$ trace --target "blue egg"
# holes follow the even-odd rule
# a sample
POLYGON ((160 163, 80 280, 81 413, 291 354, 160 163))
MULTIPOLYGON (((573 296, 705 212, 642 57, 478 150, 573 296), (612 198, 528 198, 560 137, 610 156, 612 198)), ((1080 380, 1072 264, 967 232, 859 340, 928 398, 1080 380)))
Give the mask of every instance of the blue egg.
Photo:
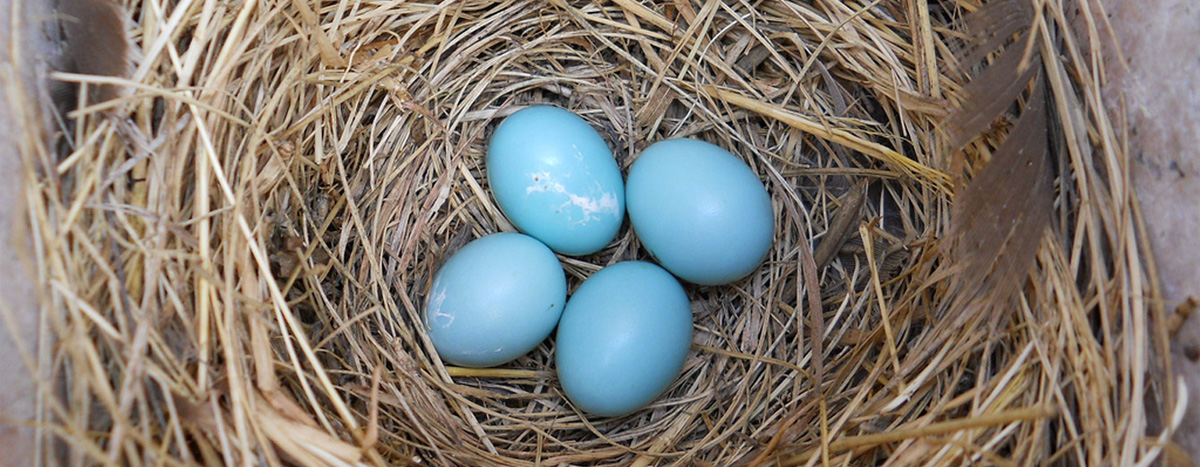
POLYGON ((624 217, 625 197, 621 173, 605 140, 585 121, 569 111, 550 106, 534 106, 513 113, 498 126, 491 138, 486 159, 488 181, 500 208, 517 228, 543 242, 555 251, 569 255, 581 255, 593 253, 603 248, 615 238, 624 217))
POLYGON ((470 367, 488 367, 508 362, 532 350, 550 334, 558 322, 566 300, 566 282, 564 272, 555 254, 535 238, 516 233, 499 233, 480 238, 468 244, 452 255, 435 275, 425 308, 425 330, 441 358, 451 364, 470 367))
POLYGON ((632 227, 646 250, 664 267, 683 280, 702 285, 714 285, 731 283, 753 272, 770 251, 774 229, 771 202, 763 183, 743 161, 720 147, 703 141, 687 139, 671 139, 652 144, 638 157, 630 169, 626 186, 628 209, 632 227))
POLYGON ((558 378, 567 397, 581 410, 601 416, 617 416, 630 413, 650 403, 668 387, 680 372, 691 343, 692 317, 689 301, 681 285, 670 273, 651 263, 632 261, 614 264, 595 273, 578 287, 567 303, 558 327, 555 350, 558 378))

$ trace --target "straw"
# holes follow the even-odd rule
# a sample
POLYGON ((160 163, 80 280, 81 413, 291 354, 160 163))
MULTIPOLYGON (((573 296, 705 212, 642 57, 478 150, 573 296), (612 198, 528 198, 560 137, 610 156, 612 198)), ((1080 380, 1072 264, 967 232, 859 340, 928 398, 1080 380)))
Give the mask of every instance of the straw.
MULTIPOLYGON (((285 465, 891 465, 1036 464, 1128 465, 1151 460, 1162 451, 1150 439, 1170 430, 1176 388, 1161 351, 1164 321, 1147 318, 1157 299, 1134 198, 1121 170, 1129 161, 1120 124, 1104 114, 1096 68, 1105 58, 1079 48, 1102 31, 1070 29, 1065 0, 1046 0, 1033 26, 1060 39, 1045 75, 1065 144, 1057 155, 1055 217, 1012 306, 998 315, 948 314, 956 265, 942 254, 956 183, 977 174, 1005 137, 1014 115, 1002 116, 954 157, 938 137, 965 84, 951 57, 963 39, 961 19, 980 5, 973 1, 649 2, 518 1, 406 2, 223 2, 147 0, 128 4, 141 57, 123 98, 76 112, 78 133, 58 160, 28 154, 27 203, 45 295, 42 312, 60 343, 42 370, 62 383, 40 388, 48 399, 44 431, 64 445, 68 463, 285 465), (554 376, 552 339, 510 364, 480 371, 443 364, 422 330, 421 315, 432 274, 460 246, 487 233, 513 230, 491 198, 483 161, 489 135, 503 117, 534 103, 562 106, 580 115, 609 141, 623 171, 649 143, 675 136, 708 140, 743 158, 770 190, 777 229, 770 255, 751 277, 726 287, 687 287, 694 311, 694 345, 678 378, 656 402, 631 415, 610 420, 581 414, 565 398, 554 376)), ((604 265, 648 256, 628 228, 597 255, 562 259, 571 289, 604 265)), ((120 80, 62 74, 64 80, 111 84, 120 80)))

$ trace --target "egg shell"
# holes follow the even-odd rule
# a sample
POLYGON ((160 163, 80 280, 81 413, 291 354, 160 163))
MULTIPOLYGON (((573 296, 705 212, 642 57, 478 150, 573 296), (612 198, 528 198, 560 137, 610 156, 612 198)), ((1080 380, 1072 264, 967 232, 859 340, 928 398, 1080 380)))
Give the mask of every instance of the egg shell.
POLYGON ((569 255, 586 255, 602 249, 616 236, 624 217, 625 197, 621 173, 606 142, 586 121, 569 111, 551 106, 534 106, 517 111, 503 120, 491 137, 485 162, 490 187, 500 208, 514 225, 522 231, 542 241, 555 251, 569 255))
POLYGON ((714 285, 731 283, 753 272, 771 249, 774 227, 770 198, 762 182, 742 160, 720 147, 703 141, 688 139, 670 139, 653 144, 641 153, 630 168, 626 188, 629 216, 635 233, 649 253, 664 267, 685 281, 703 285, 714 285))
POLYGON ((595 273, 579 286, 567 303, 556 336, 556 361, 558 377, 566 396, 581 410, 601 416, 618 416, 630 413, 650 403, 667 389, 680 372, 692 339, 692 317, 688 298, 680 283, 669 273, 651 262, 630 261, 613 264, 595 273))
POLYGON ((468 244, 452 255, 435 275, 428 297, 425 310, 425 330, 441 358, 451 364, 470 367, 486 367, 502 364, 527 353, 548 337, 558 322, 566 300, 566 280, 561 264, 551 250, 534 238, 518 233, 499 233, 480 238, 468 244))

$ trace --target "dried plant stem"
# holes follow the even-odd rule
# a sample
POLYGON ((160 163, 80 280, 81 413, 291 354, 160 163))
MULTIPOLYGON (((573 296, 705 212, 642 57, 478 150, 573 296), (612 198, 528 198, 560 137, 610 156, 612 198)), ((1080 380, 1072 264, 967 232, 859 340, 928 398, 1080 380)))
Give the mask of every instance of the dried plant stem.
MULTIPOLYGON (((1078 49, 1099 38, 1073 36, 1063 0, 1036 1, 1037 11, 1004 10, 1054 42, 1021 42, 1012 57, 965 49, 964 17, 989 6, 954 0, 675 1, 483 0, 409 2, 124 0, 134 25, 135 72, 127 79, 56 73, 57 80, 126 87, 119 99, 78 109, 61 158, 28 153, 24 187, 45 324, 60 344, 39 355, 45 433, 64 442, 69 463, 281 465, 726 465, 807 463, 811 465, 1012 464, 1122 465, 1152 461, 1165 451, 1144 439, 1158 394, 1171 394, 1174 381, 1153 372, 1164 356, 1152 338, 1169 334, 1163 320, 1144 317, 1157 299, 1132 193, 1121 173, 1129 161, 1121 135, 1103 110, 1095 66, 1103 59, 1078 49), (677 379, 648 408, 612 420, 579 413, 554 378, 554 339, 505 366, 480 370, 446 366, 424 332, 423 313, 431 278, 448 257, 475 237, 514 229, 492 200, 484 161, 489 134, 506 115, 533 104, 559 105, 580 115, 609 142, 623 171, 648 144, 673 136, 704 139, 730 150, 764 180, 774 208, 774 243, 758 271, 722 288, 686 285, 694 311, 693 346, 677 379), (991 313, 953 312, 959 268, 942 249, 957 205, 950 182, 976 180, 1013 130, 1007 102, 993 115, 963 116, 963 122, 983 122, 956 153, 943 147, 950 105, 966 99, 966 57, 986 65, 1055 54, 1044 66, 1049 127, 1062 132, 1052 187, 1053 227, 1027 248, 1036 253, 1028 272, 1019 270, 1011 306, 991 313)), ((618 260, 652 260, 628 227, 602 252, 561 258, 570 288, 618 260)), ((1007 47, 1020 32, 1003 22, 983 29, 1004 36, 984 41, 1007 47)), ((984 192, 979 212, 994 212, 993 192, 984 192)))
MULTIPOLYGON (((827 448, 831 453, 862 448, 912 439, 931 437, 967 430, 1022 421, 1041 419, 1052 416, 1055 412, 1051 407, 1032 407, 982 415, 965 419, 953 420, 910 428, 901 428, 887 432, 847 437, 832 441, 827 448)), ((796 465, 806 462, 819 452, 814 450, 781 460, 781 465, 796 465)))

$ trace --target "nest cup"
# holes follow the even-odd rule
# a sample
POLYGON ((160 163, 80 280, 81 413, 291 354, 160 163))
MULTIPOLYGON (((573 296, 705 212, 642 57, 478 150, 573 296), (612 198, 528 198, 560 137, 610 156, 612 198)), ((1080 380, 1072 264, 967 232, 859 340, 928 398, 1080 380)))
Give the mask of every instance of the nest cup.
MULTIPOLYGON (((941 251, 955 188, 986 162, 1009 128, 1003 118, 955 158, 937 136, 949 109, 962 99, 963 75, 951 58, 962 16, 980 7, 974 2, 600 2, 165 2, 129 2, 140 56, 131 91, 107 109, 83 108, 65 159, 31 158, 29 201, 39 267, 48 274, 43 313, 60 344, 41 357, 47 397, 46 448, 83 463, 573 465, 879 465, 1010 463, 1117 464, 1158 454, 1143 438, 1169 424, 1175 389, 1162 374, 1152 274, 1144 263, 1132 196, 1114 169, 1126 163, 1119 133, 1088 94, 1099 85, 1085 53, 1064 54, 1062 126, 1075 129, 1057 165, 1055 214, 1019 296, 1001 313, 950 314, 953 272, 941 251), (748 278, 724 287, 686 286, 694 313, 694 345, 677 380, 652 406, 618 419, 585 416, 568 404, 554 376, 553 338, 511 364, 489 369, 448 368, 436 355, 420 324, 426 293, 439 264, 473 238, 513 229, 490 196, 483 163, 488 138, 503 116, 535 103, 560 106, 581 115, 610 143, 623 174, 645 146, 666 138, 689 137, 713 142, 743 159, 768 187, 775 215, 774 245, 762 266, 748 278)), ((626 224, 614 242, 595 255, 562 258, 571 290, 606 264, 649 257, 626 224)), ((1073 34, 1065 15, 1037 19, 1061 35, 1073 34)), ((1045 11, 1063 13, 1062 2, 1049 0, 1045 11)))

